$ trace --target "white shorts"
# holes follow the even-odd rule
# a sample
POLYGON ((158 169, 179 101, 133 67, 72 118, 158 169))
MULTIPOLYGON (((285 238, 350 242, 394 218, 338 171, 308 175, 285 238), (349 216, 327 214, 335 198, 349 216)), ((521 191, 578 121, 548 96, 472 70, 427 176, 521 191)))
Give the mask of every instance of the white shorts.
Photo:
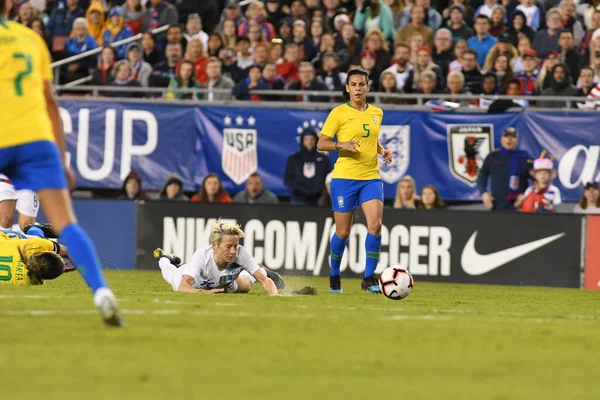
POLYGON ((20 214, 36 218, 39 211, 39 200, 37 194, 33 191, 24 189, 16 191, 12 183, 5 182, 7 179, 2 175, 0 175, 0 202, 7 200, 17 200, 16 209, 20 214))

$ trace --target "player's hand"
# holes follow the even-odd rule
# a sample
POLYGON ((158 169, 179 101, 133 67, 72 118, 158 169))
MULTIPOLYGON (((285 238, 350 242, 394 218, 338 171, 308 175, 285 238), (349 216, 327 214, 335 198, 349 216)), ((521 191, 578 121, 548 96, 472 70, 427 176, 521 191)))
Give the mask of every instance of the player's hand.
POLYGON ((359 151, 360 143, 357 141, 352 140, 347 142, 342 142, 338 144, 338 150, 342 150, 352 152, 352 153, 356 153, 359 151))
POLYGON ((384 161, 386 164, 390 164, 392 162, 393 158, 393 154, 391 150, 388 150, 384 149, 383 152, 383 157, 384 161))
POLYGON ((217 288, 219 289, 214 289, 206 290, 205 293, 209 293, 213 294, 220 293, 224 293, 225 290, 222 288, 217 288))
POLYGON ((485 191, 482 195, 482 200, 486 208, 491 209, 493 208, 493 202, 494 198, 493 197, 490 193, 486 192, 485 191))

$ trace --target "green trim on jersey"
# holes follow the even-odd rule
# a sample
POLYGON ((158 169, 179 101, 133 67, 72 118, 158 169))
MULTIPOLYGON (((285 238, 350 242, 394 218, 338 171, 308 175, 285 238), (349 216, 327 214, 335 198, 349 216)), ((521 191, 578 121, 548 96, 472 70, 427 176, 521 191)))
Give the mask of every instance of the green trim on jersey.
POLYGON ((346 105, 360 112, 363 112, 367 110, 369 106, 368 102, 367 104, 366 102, 366 107, 364 111, 361 111, 351 105, 350 102, 347 102, 346 105))
POLYGON ((0 17, 0 26, 2 26, 7 29, 9 28, 6 20, 4 17, 0 17))

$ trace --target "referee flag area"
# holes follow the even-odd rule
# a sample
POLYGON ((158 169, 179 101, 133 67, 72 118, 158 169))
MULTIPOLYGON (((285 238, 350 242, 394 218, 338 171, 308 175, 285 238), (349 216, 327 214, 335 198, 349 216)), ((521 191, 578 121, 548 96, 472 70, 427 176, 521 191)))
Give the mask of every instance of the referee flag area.
POLYGON ((593 398, 599 395, 595 350, 600 321, 596 292, 569 289, 429 283, 416 281, 412 295, 399 303, 359 291, 360 280, 346 278, 343 295, 329 294, 326 277, 287 277, 288 289, 278 298, 269 298, 259 286, 246 295, 203 295, 171 292, 157 271, 107 271, 106 276, 119 299, 126 323, 124 329, 102 329, 82 279, 73 273, 39 287, 2 287, 0 294, 0 324, 4 341, 0 363, 4 384, 2 399, 177 399, 181 398, 268 399, 361 399, 385 396, 421 399, 486 399, 593 398), (291 291, 309 285, 317 288, 317 296, 292 296, 291 291))

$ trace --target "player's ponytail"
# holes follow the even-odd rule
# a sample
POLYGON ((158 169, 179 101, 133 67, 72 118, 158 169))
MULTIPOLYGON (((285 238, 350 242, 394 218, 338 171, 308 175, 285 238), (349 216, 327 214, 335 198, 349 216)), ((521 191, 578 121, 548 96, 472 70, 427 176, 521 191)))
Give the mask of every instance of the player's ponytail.
POLYGON ((65 265, 63 259, 57 254, 50 251, 46 251, 41 248, 34 242, 28 242, 23 246, 18 248, 19 254, 28 271, 29 276, 39 281, 43 279, 48 280, 54 279, 63 274, 65 265))
POLYGON ((350 96, 347 90, 346 89, 346 85, 348 85, 350 77, 354 75, 360 75, 364 76, 368 84, 369 80, 369 76, 368 72, 360 68, 355 68, 348 71, 345 84, 344 86, 343 93, 344 100, 347 102, 350 100, 350 96))

